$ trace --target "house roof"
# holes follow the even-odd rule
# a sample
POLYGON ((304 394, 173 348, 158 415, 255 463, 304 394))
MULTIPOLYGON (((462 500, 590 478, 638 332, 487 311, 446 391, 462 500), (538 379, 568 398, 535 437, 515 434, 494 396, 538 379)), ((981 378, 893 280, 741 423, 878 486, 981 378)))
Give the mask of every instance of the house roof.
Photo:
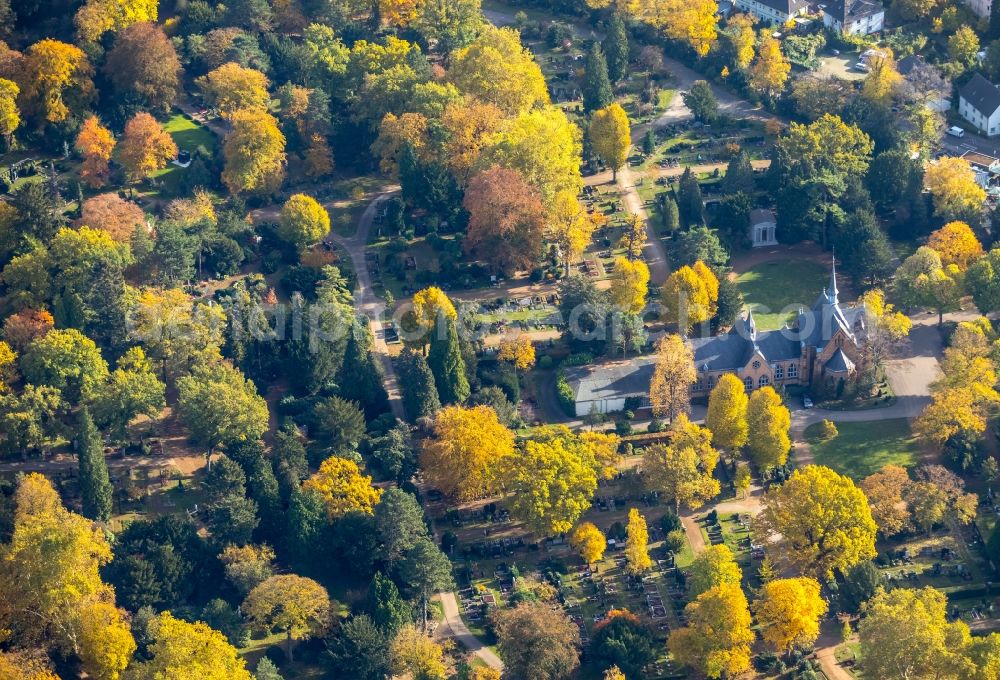
POLYGON ((597 365, 572 367, 565 370, 565 377, 573 389, 576 402, 620 398, 629 396, 644 395, 648 393, 655 363, 655 356, 645 356, 626 361, 619 361, 597 365))
POLYGON ((828 5, 824 11, 832 16, 843 25, 847 25, 878 13, 885 10, 881 3, 874 0, 835 0, 828 5))
POLYGON ((923 63, 925 59, 920 55, 910 55, 899 60, 896 65, 898 74, 905 76, 908 75, 913 68, 918 65, 923 63))
POLYGON ((762 4, 767 6, 781 13, 790 15, 799 11, 808 6, 808 0, 757 0, 762 4))
POLYGON ((836 373, 848 373, 852 372, 854 368, 854 364, 846 354, 839 347, 824 367, 826 371, 836 373))
POLYGON ((968 82, 959 89, 959 95, 978 111, 987 117, 993 114, 1000 106, 1000 90, 977 71, 968 82))
POLYGON ((750 223, 753 225, 764 223, 774 223, 776 219, 774 212, 768 209, 753 209, 750 214, 750 223))

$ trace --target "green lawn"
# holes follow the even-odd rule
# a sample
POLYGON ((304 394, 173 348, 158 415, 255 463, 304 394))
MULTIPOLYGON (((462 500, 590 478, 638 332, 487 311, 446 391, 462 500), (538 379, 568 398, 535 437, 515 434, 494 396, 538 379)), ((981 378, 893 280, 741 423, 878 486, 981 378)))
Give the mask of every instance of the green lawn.
POLYGON ((908 466, 916 464, 919 454, 919 448, 906 419, 890 419, 873 422, 848 422, 836 423, 839 432, 837 436, 829 440, 820 440, 820 423, 814 423, 805 430, 805 437, 810 446, 816 464, 825 465, 856 480, 863 478, 890 464, 908 466))
POLYGON ((784 321, 793 320, 798 307, 810 308, 828 280, 828 270, 821 265, 810 261, 775 260, 758 264, 738 276, 737 283, 747 303, 752 307, 758 330, 769 330, 781 328, 784 321))
POLYGON ((180 150, 186 150, 192 153, 202 146, 211 153, 216 145, 216 136, 210 130, 179 113, 174 113, 163 125, 163 129, 171 135, 180 150))
MULTIPOLYGON (((214 133, 207 128, 193 121, 179 113, 174 113, 163 125, 163 129, 170 134, 177 146, 179 151, 185 150, 193 154, 202 146, 208 152, 209 158, 213 154, 217 139, 214 133)), ((177 193, 183 174, 186 170, 170 163, 163 169, 157 172, 153 176, 158 183, 162 183, 166 195, 171 196, 177 193)))

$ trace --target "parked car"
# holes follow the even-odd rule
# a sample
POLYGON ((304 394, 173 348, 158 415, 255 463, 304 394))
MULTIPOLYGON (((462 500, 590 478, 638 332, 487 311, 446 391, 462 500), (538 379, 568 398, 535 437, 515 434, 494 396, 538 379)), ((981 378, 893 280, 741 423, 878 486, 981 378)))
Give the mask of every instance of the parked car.
POLYGON ((802 399, 803 408, 808 409, 813 408, 813 402, 809 396, 804 395, 802 399))
POLYGON ((947 129, 947 134, 954 137, 960 138, 964 137, 965 131, 960 127, 956 126, 952 126, 947 129))

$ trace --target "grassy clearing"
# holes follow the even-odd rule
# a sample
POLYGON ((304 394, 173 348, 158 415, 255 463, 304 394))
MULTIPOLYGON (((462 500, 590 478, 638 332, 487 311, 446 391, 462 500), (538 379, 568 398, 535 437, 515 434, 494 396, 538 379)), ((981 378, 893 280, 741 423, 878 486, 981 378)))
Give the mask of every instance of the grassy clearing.
MULTIPOLYGON (((187 151, 193 155, 199 148, 203 148, 209 157, 213 156, 217 140, 216 135, 204 126, 199 124, 180 113, 176 113, 163 123, 163 128, 173 139, 177 146, 179 151, 187 151)), ((183 175, 188 170, 170 163, 164 168, 154 173, 152 179, 159 185, 160 193, 166 196, 174 196, 178 194, 183 175)))
POLYGON ((758 264, 738 276, 737 283, 747 302, 753 310, 758 329, 769 330, 780 328, 785 322, 793 319, 799 306, 809 308, 827 281, 828 270, 818 263, 807 261, 774 260, 758 264))
POLYGON ((838 435, 832 439, 824 440, 820 438, 820 423, 815 423, 806 429, 805 436, 810 446, 816 463, 827 466, 856 480, 863 478, 875 472, 885 465, 914 466, 919 458, 919 447, 906 419, 879 420, 877 427, 865 422, 847 422, 837 423, 838 435))

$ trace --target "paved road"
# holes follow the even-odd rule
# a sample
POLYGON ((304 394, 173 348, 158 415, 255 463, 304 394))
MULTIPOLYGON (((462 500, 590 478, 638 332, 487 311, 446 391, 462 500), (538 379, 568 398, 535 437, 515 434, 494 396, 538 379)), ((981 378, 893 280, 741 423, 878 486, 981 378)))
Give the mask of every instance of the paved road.
POLYGON ((332 232, 327 238, 341 246, 351 259, 356 276, 356 287, 353 294, 356 312, 367 317, 374 340, 374 349, 381 363, 385 388, 393 414, 400 419, 405 419, 402 403, 402 396, 392 361, 384 337, 383 317, 385 310, 385 302, 373 294, 370 274, 365 257, 370 229, 379 210, 381 203, 397 193, 399 187, 391 187, 381 193, 372 200, 361 215, 356 231, 352 237, 341 237, 332 232))
POLYGON ((502 671, 504 667, 502 660, 478 638, 471 633, 461 618, 458 603, 454 593, 446 592, 439 594, 442 604, 445 624, 450 630, 453 637, 459 641, 472 653, 491 668, 502 671))

